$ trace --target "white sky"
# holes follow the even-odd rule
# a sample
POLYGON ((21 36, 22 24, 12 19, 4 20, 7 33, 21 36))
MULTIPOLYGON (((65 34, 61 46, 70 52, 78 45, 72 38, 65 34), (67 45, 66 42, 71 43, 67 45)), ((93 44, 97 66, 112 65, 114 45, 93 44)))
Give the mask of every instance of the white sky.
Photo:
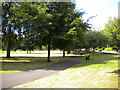
POLYGON ((92 24, 94 29, 98 30, 98 29, 102 30, 104 27, 104 25, 109 18, 110 17, 117 17, 118 15, 118 4, 119 0, 75 0, 76 2, 76 9, 79 10, 83 8, 84 11, 85 9, 86 14, 83 15, 83 19, 86 21, 88 18, 92 16, 97 16, 93 18, 92 18, 89 23, 90 23, 92 24))

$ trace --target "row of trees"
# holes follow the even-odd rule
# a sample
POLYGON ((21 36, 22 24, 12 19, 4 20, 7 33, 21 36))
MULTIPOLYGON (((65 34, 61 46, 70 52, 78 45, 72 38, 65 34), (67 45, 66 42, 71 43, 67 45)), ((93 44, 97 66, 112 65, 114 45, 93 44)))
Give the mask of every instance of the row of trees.
POLYGON ((108 36, 103 33, 103 31, 99 31, 91 30, 93 31, 89 31, 85 34, 86 38, 86 44, 84 44, 84 47, 87 49, 92 48, 94 50, 97 48, 103 48, 107 47, 107 46, 111 41, 111 40, 108 36))
POLYGON ((87 49, 91 48, 94 49, 99 48, 103 48, 103 49, 107 47, 113 47, 113 49, 117 51, 120 50, 120 19, 118 19, 115 17, 111 18, 109 18, 109 19, 105 25, 105 28, 103 30, 99 31, 94 30, 90 31, 89 31, 84 35, 86 36, 85 39, 86 43, 85 43, 83 48, 87 48, 87 49))
POLYGON ((115 47, 118 48, 118 44, 117 41, 120 40, 119 32, 117 30, 118 22, 116 18, 112 19, 106 24, 106 28, 104 30, 100 31, 87 30, 90 29, 90 25, 86 22, 83 21, 82 17, 84 13, 79 11, 75 10, 75 4, 71 2, 48 2, 50 3, 43 2, 37 3, 39 2, 8 2, 10 3, 5 2, 7 3, 2 3, 2 49, 6 50, 8 52, 7 53, 6 57, 9 58, 10 56, 10 51, 20 49, 29 51, 32 50, 37 49, 41 49, 42 46, 46 46, 48 49, 48 62, 50 62, 50 50, 53 49, 58 49, 63 50, 63 56, 65 56, 65 51, 68 50, 78 49, 83 48, 88 48, 86 49, 92 48, 94 49, 98 47, 100 48, 102 47, 106 47, 106 45, 110 45, 115 47))
POLYGON ((60 2, 50 3, 52 2, 47 3, 29 2, 11 2, 7 3, 2 3, 2 45, 4 50, 7 50, 7 56, 5 57, 9 58, 10 56, 10 52, 13 48, 15 50, 19 49, 26 50, 32 50, 36 48, 40 48, 43 45, 48 47, 48 62, 50 62, 50 52, 51 48, 58 48, 64 51, 64 57, 65 55, 65 50, 73 49, 79 46, 80 42, 82 41, 84 34, 87 30, 88 26, 88 24, 84 22, 83 21, 81 18, 84 13, 83 12, 79 12, 75 10, 75 4, 71 2, 66 2, 64 3, 60 2))

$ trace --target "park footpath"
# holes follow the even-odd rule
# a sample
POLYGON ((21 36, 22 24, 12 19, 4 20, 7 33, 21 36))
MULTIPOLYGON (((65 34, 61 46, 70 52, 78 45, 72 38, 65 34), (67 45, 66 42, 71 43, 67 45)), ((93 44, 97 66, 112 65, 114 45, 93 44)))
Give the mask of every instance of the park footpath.
POLYGON ((2 78, 2 88, 11 88, 15 86, 19 85, 35 80, 48 76, 52 74, 54 74, 64 70, 77 64, 80 63, 81 59, 82 61, 82 56, 71 56, 71 57, 70 59, 65 61, 66 62, 63 62, 49 66, 35 69, 31 70, 24 71, 20 72, 17 72, 9 74, 1 75, 0 78, 2 78))

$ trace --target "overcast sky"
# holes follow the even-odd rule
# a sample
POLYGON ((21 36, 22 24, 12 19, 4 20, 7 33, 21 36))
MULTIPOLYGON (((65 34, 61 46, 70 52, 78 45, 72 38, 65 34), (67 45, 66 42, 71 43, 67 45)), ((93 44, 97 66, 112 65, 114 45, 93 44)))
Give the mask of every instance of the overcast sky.
POLYGON ((104 27, 104 23, 105 24, 109 17, 117 17, 118 15, 118 3, 120 0, 75 0, 76 2, 76 9, 80 10, 80 9, 84 8, 82 9, 85 10, 86 14, 84 14, 83 18, 86 22, 86 18, 87 19, 92 16, 97 16, 93 18, 90 20, 90 22, 96 30, 100 29, 101 31, 104 27))

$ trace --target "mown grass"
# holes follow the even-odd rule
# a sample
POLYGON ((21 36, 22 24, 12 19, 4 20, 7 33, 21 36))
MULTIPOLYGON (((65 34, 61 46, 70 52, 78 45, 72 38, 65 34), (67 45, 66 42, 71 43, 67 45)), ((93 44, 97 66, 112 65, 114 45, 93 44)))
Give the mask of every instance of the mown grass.
POLYGON ((117 51, 112 48, 114 47, 108 47, 103 50, 102 48, 97 49, 98 51, 102 50, 103 51, 117 51))
MULTIPOLYGON (((26 54, 28 52, 26 51, 11 51, 11 54, 26 54)), ((3 54, 1 55, 6 54, 6 51, 4 51, 0 50, 0 54, 3 54)))
POLYGON ((104 51, 112 51, 116 51, 112 49, 114 48, 110 47, 109 48, 105 48, 104 51))
POLYGON ((61 62, 62 62, 69 59, 69 57, 51 57, 51 61, 53 62, 47 62, 47 57, 31 57, 33 56, 29 57, 23 57, 25 56, 21 57, 17 57, 7 58, 3 57, 0 61, 0 63, 3 63, 1 64, 0 64, 2 68, 2 71, 1 69, 0 74, 7 74, 15 72, 20 72, 21 71, 33 69, 42 67, 54 64, 61 62))
MULTIPOLYGON (((47 53, 47 50, 34 50, 34 51, 31 51, 31 53, 30 52, 27 53, 27 51, 21 51, 21 50, 17 50, 17 51, 11 51, 11 54, 46 54, 47 53)), ((62 52, 60 50, 51 50, 51 54, 61 54, 62 52), (53 52, 52 51, 53 51, 53 52), (57 51, 58 51, 58 52, 57 51), (57 52, 57 53, 56 53, 57 52)), ((1 49, 0 52, 1 55, 6 55, 6 51, 2 51, 1 49)))
POLYGON ((118 67, 118 55, 106 54, 102 54, 96 53, 91 55, 91 60, 82 60, 82 62, 73 67, 70 68, 53 75, 51 75, 47 77, 37 80, 21 85, 14 87, 15 88, 118 88, 118 77, 120 74, 118 67))

